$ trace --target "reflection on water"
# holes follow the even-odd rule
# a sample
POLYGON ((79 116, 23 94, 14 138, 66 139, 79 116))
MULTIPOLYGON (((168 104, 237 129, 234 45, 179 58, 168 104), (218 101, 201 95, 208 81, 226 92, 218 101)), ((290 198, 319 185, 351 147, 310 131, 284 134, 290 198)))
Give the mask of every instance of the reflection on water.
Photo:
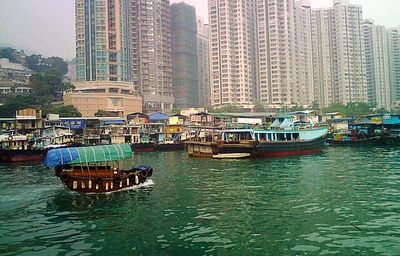
POLYGON ((148 153, 135 155, 132 162, 154 166, 155 172, 150 185, 133 190, 99 195, 84 195, 68 192, 50 170, 35 166, 11 165, 0 165, 0 254, 5 255, 53 255, 78 254, 115 255, 157 254, 176 255, 220 254, 225 255, 300 255, 304 254, 319 255, 335 254, 340 255, 400 255, 400 166, 398 162, 400 151, 394 148, 327 148, 323 154, 279 159, 232 160, 190 159, 182 152, 148 153))

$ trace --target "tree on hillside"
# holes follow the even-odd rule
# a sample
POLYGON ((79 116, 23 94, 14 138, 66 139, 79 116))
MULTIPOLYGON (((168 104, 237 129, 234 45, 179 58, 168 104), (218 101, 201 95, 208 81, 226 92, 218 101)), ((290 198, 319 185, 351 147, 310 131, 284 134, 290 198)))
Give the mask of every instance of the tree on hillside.
POLYGON ((36 73, 31 76, 29 82, 30 86, 33 90, 33 93, 38 96, 45 96, 52 97, 53 99, 57 97, 57 94, 70 88, 71 88, 71 84, 64 83, 62 73, 55 69, 51 69, 44 73, 36 73))
POLYGON ((10 97, 6 103, 4 105, 0 106, 0 117, 14 117, 17 110, 18 110, 31 107, 39 107, 40 109, 40 103, 39 105, 40 99, 38 102, 38 98, 29 96, 21 95, 19 96, 14 96, 10 97))
POLYGON ((27 66, 30 69, 35 72, 44 73, 42 72, 47 72, 53 69, 57 70, 63 75, 67 74, 68 72, 68 65, 62 58, 58 57, 54 57, 44 58, 41 55, 33 54, 26 58, 27 66))
POLYGON ((13 48, 7 47, 5 48, 1 48, 0 51, 0 58, 6 58, 10 60, 8 61, 15 63, 17 62, 14 56, 14 54, 15 50, 13 48))

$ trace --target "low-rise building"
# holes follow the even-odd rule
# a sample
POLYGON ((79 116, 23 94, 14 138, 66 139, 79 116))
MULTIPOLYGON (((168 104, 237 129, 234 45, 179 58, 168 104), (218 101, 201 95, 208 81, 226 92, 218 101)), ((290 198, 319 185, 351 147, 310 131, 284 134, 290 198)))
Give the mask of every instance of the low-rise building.
POLYGON ((130 113, 138 112, 142 112, 142 98, 134 92, 132 84, 127 82, 92 81, 90 82, 76 83, 74 88, 64 92, 64 105, 73 105, 80 111, 82 115, 87 117, 94 116, 94 114, 100 110, 116 114, 118 116, 124 116, 130 113))

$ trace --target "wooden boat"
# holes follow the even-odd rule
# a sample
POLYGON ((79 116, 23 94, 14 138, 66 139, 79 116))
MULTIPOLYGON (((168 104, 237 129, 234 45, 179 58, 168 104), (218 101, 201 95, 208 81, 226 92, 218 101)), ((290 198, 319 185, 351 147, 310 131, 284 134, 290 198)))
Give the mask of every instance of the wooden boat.
POLYGON ((129 144, 124 144, 120 145, 111 145, 84 147, 62 148, 49 150, 44 161, 45 166, 49 168, 55 168, 55 173, 69 190, 84 193, 101 193, 117 191, 142 184, 153 174, 153 168, 146 166, 142 166, 131 168, 122 168, 122 160, 131 158, 132 154, 131 148, 129 144))
POLYGON ((14 136, 10 135, 8 137, 4 137, 0 139, 0 162, 16 162, 39 161, 43 161, 47 152, 47 149, 41 148, 36 148, 33 143, 28 140, 27 136, 21 135, 14 136))
POLYGON ((184 144, 182 141, 174 141, 174 140, 170 138, 166 138, 163 142, 159 142, 157 145, 157 150, 160 151, 170 151, 183 150, 185 145, 184 144))
POLYGON ((249 153, 218 153, 217 155, 213 155, 213 158, 216 159, 234 159, 247 158, 251 156, 251 154, 249 153))
POLYGON ((192 131, 190 133, 189 138, 185 143, 185 147, 186 151, 190 157, 212 157, 218 153, 217 146, 217 142, 220 135, 219 128, 215 127, 191 127, 192 131))

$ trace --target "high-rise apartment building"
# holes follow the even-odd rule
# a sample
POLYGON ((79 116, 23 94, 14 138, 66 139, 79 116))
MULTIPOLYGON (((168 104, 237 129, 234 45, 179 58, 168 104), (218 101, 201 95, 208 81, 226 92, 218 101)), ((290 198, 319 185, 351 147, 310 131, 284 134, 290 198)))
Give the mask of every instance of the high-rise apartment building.
POLYGON ((210 57, 211 105, 217 106, 231 104, 253 104, 255 96, 255 90, 257 82, 255 68, 256 64, 255 53, 255 36, 256 28, 254 16, 256 16, 255 9, 256 1, 250 1, 212 0, 208 0, 209 13, 210 45, 210 57))
POLYGON ((349 0, 334 0, 335 19, 334 23, 335 29, 335 52, 337 64, 337 84, 339 97, 338 101, 345 104, 352 102, 367 102, 367 96, 366 74, 365 65, 364 46, 362 24, 362 9, 360 5, 349 4, 349 0))
POLYGON ((367 102, 367 90, 364 47, 362 20, 362 8, 358 5, 351 4, 346 0, 334 0, 334 6, 331 8, 312 10, 313 60, 314 58, 313 68, 316 100, 323 107, 333 103, 367 102))
POLYGON ((245 104, 260 103, 278 106, 294 104, 311 104, 314 99, 312 58, 311 23, 311 7, 309 1, 304 0, 296 2, 292 0, 263 0, 236 2, 220 0, 209 0, 211 62, 211 92, 213 105, 236 104, 245 104))
POLYGON ((144 111, 150 112, 153 111, 171 111, 174 103, 172 81, 171 33, 169 0, 129 0, 129 24, 130 22, 129 34, 131 53, 132 80, 140 91, 143 97, 144 103, 144 111))
POLYGON ((392 91, 390 79, 390 66, 388 34, 387 29, 383 26, 377 25, 376 26, 372 20, 365 20, 363 24, 364 34, 365 56, 367 81, 368 101, 371 105, 375 105, 379 108, 384 108, 389 110, 391 107, 391 91, 392 91))
POLYGON ((390 66, 390 82, 392 87, 391 94, 392 95, 391 100, 396 106, 400 106, 400 25, 399 27, 388 29, 389 52, 390 60, 389 62, 390 66))
POLYGON ((311 11, 311 7, 309 1, 279 0, 258 0, 256 8, 257 16, 257 41, 258 81, 258 88, 257 92, 258 100, 262 103, 275 105, 306 104, 311 104, 314 98, 312 74, 311 11))
POLYGON ((196 11, 194 7, 183 2, 171 5, 171 17, 172 39, 172 77, 175 102, 175 106, 183 108, 198 107, 199 103, 198 72, 197 28, 196 19, 196 11))
POLYGON ((338 101, 338 95, 335 84, 335 77, 337 65, 335 65, 334 56, 334 45, 335 41, 334 26, 334 19, 335 13, 333 8, 329 8, 325 9, 312 9, 312 44, 313 66, 313 74, 314 96, 315 101, 322 107, 326 107, 338 101))
POLYGON ((198 80, 199 102, 199 106, 211 106, 210 77, 210 59, 209 54, 210 56, 209 47, 209 26, 204 21, 202 17, 197 17, 197 49, 198 71, 198 80))
POLYGON ((76 0, 75 4, 76 18, 76 52, 77 74, 77 81, 130 81, 129 54, 129 43, 127 33, 128 22, 126 22, 127 16, 127 0, 76 0))
POLYGON ((130 53, 130 47, 128 33, 128 0, 76 0, 75 4, 76 16, 76 81, 75 88, 64 93, 64 103, 76 106, 81 113, 87 116, 92 116, 99 110, 110 112, 120 116, 135 112, 142 110, 142 99, 137 95, 131 80, 131 73, 129 57, 130 53))

